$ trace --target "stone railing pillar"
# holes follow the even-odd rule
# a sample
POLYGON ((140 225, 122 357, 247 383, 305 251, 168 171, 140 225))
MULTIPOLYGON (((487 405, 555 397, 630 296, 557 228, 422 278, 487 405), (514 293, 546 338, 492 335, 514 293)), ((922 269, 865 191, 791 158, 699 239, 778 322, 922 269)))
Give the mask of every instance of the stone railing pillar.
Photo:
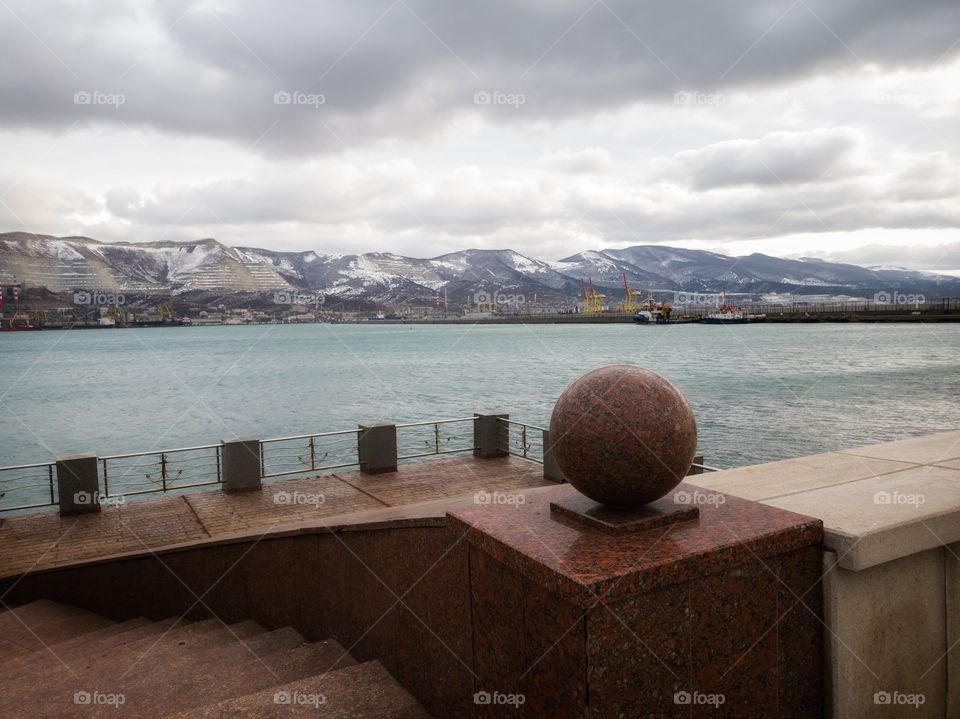
POLYGON ((545 478, 558 482, 566 482, 566 479, 556 460, 550 440, 550 435, 549 430, 543 430, 543 472, 545 478))
POLYGON ((241 492, 261 489, 261 446, 259 438, 237 438, 223 439, 221 447, 221 461, 223 490, 227 492, 241 492))
POLYGON ((56 459, 56 469, 60 516, 100 511, 99 461, 96 453, 82 453, 61 456, 56 459))
POLYGON ((505 422, 499 421, 509 419, 509 414, 503 413, 492 413, 486 414, 474 413, 474 456, 486 458, 507 456, 509 452, 509 425, 505 422))
MULTIPOLYGON (((702 474, 703 470, 701 466, 691 466, 686 476, 697 475, 702 474)), ((701 454, 696 454, 693 459, 693 465, 702 465, 704 461, 704 456, 701 454)))
POLYGON ((397 436, 396 425, 392 423, 376 422, 366 422, 358 425, 358 456, 361 472, 368 474, 376 474, 397 471, 397 436))

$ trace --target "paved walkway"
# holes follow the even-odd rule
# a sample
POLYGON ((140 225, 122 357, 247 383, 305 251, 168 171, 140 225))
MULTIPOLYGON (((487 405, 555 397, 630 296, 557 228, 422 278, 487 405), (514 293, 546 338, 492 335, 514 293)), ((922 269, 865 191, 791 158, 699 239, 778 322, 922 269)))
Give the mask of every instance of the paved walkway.
POLYGON ((120 553, 152 549, 251 530, 265 532, 276 528, 360 512, 470 495, 480 491, 508 491, 554 484, 543 477, 541 465, 514 457, 481 459, 470 457, 430 460, 400 466, 396 473, 365 475, 357 471, 268 483, 259 491, 231 495, 215 490, 129 502, 125 505, 104 507, 100 513, 61 518, 54 510, 0 519, 0 578, 120 553))

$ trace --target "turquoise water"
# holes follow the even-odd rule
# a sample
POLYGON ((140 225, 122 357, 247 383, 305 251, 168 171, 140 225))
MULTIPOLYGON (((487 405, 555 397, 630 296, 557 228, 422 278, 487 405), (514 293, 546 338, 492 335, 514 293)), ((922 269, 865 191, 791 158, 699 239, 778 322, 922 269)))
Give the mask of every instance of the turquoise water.
POLYGON ((689 398, 699 422, 700 446, 708 464, 729 467, 958 428, 960 424, 960 325, 756 325, 741 326, 523 325, 467 326, 305 325, 52 331, 0 334, 0 465, 45 461, 64 452, 95 451, 102 455, 210 443, 228 436, 280 436, 351 428, 364 419, 405 421, 466 416, 481 408, 509 412, 513 419, 544 425, 558 393, 582 372, 611 362, 649 366, 672 380, 689 398))

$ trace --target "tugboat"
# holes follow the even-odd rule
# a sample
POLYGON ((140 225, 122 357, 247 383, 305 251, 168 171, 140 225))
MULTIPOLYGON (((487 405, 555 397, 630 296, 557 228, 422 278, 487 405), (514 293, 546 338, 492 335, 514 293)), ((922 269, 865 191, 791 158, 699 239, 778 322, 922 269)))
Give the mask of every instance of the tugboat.
POLYGON ((727 303, 726 296, 724 292, 721 306, 719 307, 718 312, 712 313, 701 319, 701 323, 706 324, 746 324, 765 319, 765 315, 755 315, 746 313, 739 307, 734 307, 727 303))
POLYGON ((719 312, 709 314, 700 321, 704 324, 744 324, 752 322, 752 317, 743 313, 741 309, 727 306, 720 308, 719 312))
POLYGON ((651 300, 641 307, 645 307, 633 314, 633 321, 639 324, 669 324, 673 322, 670 318, 672 310, 672 306, 668 304, 658 303, 651 300))

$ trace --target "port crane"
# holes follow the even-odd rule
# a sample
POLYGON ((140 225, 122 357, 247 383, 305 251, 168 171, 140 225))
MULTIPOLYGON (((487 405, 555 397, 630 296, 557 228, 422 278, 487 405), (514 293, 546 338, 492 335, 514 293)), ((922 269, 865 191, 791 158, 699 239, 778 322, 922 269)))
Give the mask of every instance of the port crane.
POLYGON ((640 294, 631 289, 628 284, 626 273, 624 271, 623 276, 623 282, 625 293, 625 299, 621 306, 621 311, 627 313, 634 313, 638 311, 640 307, 640 303, 639 300, 640 294))
POLYGON ((603 310, 603 303, 606 298, 606 296, 597 292, 592 283, 592 278, 588 278, 588 284, 585 284, 581 277, 581 286, 584 303, 583 314, 600 314, 603 310))

